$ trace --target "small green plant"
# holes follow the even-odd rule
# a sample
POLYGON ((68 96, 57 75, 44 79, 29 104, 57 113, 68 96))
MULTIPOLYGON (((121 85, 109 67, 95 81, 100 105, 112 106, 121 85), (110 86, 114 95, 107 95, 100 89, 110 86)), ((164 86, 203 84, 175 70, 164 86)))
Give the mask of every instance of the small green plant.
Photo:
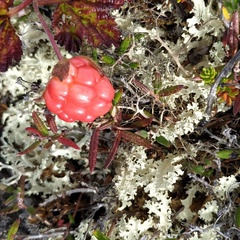
POLYGON ((207 159, 206 159, 203 164, 196 165, 191 167, 191 168, 194 173, 203 177, 209 177, 213 174, 214 170, 211 167, 211 160, 207 159))
POLYGON ((130 47, 133 41, 133 39, 134 37, 136 41, 137 40, 142 37, 139 35, 134 36, 130 35, 127 35, 120 44, 120 46, 116 49, 116 53, 114 56, 107 54, 109 55, 103 55, 101 58, 102 62, 110 66, 113 66, 120 63, 124 68, 126 68, 135 69, 139 67, 139 63, 137 62, 130 61, 130 60, 128 56, 126 56, 127 50, 129 50, 130 47))
MULTIPOLYGON (((222 81, 222 82, 217 88, 217 96, 219 100, 219 102, 224 102, 229 106, 231 106, 239 93, 239 89, 234 85, 234 81, 228 78, 224 78, 222 81)), ((214 68, 210 66, 209 68, 203 68, 202 70, 202 74, 201 72, 200 77, 204 82, 204 83, 208 85, 212 85, 215 81, 215 79, 218 73, 214 68)))

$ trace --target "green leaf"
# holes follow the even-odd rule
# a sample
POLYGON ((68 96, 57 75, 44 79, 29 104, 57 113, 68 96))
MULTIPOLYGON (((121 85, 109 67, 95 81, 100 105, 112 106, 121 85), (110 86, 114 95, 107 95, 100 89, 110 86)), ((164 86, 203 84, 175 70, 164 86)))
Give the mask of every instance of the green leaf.
POLYGON ((123 89, 122 88, 116 92, 113 100, 113 105, 116 106, 119 102, 120 101, 123 94, 123 89))
POLYGON ((124 54, 128 49, 132 41, 131 37, 129 34, 121 43, 118 50, 118 55, 120 56, 124 54))
POLYGON ((240 153, 240 150, 226 149, 222 150, 221 150, 217 152, 216 151, 216 156, 221 159, 228 159, 235 158, 239 157, 240 153))
POLYGON ((224 1, 223 4, 227 9, 229 13, 230 12, 232 14, 236 11, 238 10, 240 2, 239 0, 227 0, 229 1, 224 1))
POLYGON ((75 220, 71 214, 69 212, 68 216, 69 222, 72 224, 76 223, 75 222, 75 220))
POLYGON ((13 223, 8 231, 7 236, 7 240, 14 240, 16 234, 18 230, 20 224, 20 220, 18 219, 13 222, 15 223, 13 223))
POLYGON ((145 139, 149 138, 148 137, 148 132, 144 130, 140 130, 136 132, 136 134, 144 138, 145 139))
POLYGON ((32 112, 32 117, 37 128, 43 136, 48 136, 49 134, 47 127, 45 125, 41 119, 35 111, 32 112))
POLYGON ((36 213, 36 209, 34 207, 30 206, 28 206, 26 210, 27 210, 27 212, 33 215, 37 214, 36 213))
POLYGON ((93 233, 94 237, 95 237, 99 240, 111 240, 109 238, 98 230, 95 230, 93 233))
POLYGON ((130 62, 129 64, 130 68, 134 69, 139 67, 139 63, 135 62, 130 62))
POLYGON ((96 48, 93 48, 92 53, 92 59, 96 62, 98 62, 98 53, 96 48))
POLYGON ((166 138, 162 136, 158 136, 157 138, 156 136, 156 141, 160 144, 166 147, 170 147, 171 145, 171 144, 166 138))
POLYGON ((108 55, 103 55, 105 56, 101 56, 103 57, 101 58, 103 62, 109 65, 113 65, 116 61, 114 58, 108 55))
POLYGON ((8 197, 6 201, 5 200, 5 205, 8 205, 15 201, 16 201, 17 198, 16 193, 8 197))

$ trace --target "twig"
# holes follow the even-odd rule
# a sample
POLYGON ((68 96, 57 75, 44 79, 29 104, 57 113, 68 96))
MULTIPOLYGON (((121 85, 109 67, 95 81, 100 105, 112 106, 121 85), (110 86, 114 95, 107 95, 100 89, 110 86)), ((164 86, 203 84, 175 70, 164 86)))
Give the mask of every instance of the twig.
POLYGON ((176 63, 179 69, 187 76, 189 76, 189 74, 183 67, 179 61, 177 56, 175 56, 175 55, 165 42, 158 36, 157 39, 161 44, 168 52, 174 60, 176 63))

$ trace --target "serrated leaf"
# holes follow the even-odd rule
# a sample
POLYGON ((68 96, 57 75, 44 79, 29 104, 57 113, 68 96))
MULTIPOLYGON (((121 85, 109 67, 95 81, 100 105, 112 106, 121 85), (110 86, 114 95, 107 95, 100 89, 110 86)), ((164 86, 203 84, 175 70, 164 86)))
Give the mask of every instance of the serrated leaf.
POLYGON ((157 138, 156 136, 156 141, 160 144, 166 147, 170 147, 171 145, 171 144, 166 138, 162 136, 158 136, 157 138))
POLYGON ((177 85, 173 86, 170 86, 164 89, 163 89, 158 93, 159 97, 162 97, 169 96, 180 91, 181 90, 186 86, 183 85, 177 85))
POLYGON ((35 111, 33 112, 32 113, 32 117, 35 124, 37 128, 43 136, 48 136, 49 134, 47 128, 41 119, 35 111))
POLYGON ((20 225, 20 220, 18 219, 13 222, 15 223, 13 223, 8 231, 7 236, 7 240, 14 240, 16 234, 20 225))
POLYGON ((65 137, 62 137, 62 136, 57 139, 60 143, 61 143, 66 146, 71 147, 78 150, 80 149, 78 145, 73 141, 65 137))
POLYGON ((0 53, 1 51, 0 58, 0 72, 4 72, 8 70, 8 68, 14 64, 19 62, 22 56, 21 41, 17 35, 16 36, 15 30, 12 26, 10 20, 10 18, 6 15, 2 15, 3 12, 4 14, 5 9, 1 9, 2 5, 3 6, 2 2, 0 2, 0 53))
POLYGON ((132 41, 131 37, 129 34, 121 43, 118 50, 118 55, 120 56, 124 54, 128 49, 132 41))
POLYGON ((75 52, 79 50, 84 38, 87 39, 89 43, 95 47, 99 47, 100 45, 104 45, 108 47, 112 45, 118 46, 120 36, 120 32, 118 28, 116 23, 113 18, 110 14, 110 9, 114 8, 118 8, 125 2, 123 1, 115 0, 111 1, 99 0, 93 1, 73 1, 69 3, 63 3, 58 6, 54 13, 53 18, 53 28, 55 31, 55 38, 58 44, 62 46, 64 45, 67 50, 75 52))
POLYGON ((17 155, 20 156, 28 153, 32 151, 38 147, 40 145, 41 141, 42 140, 39 140, 35 142, 28 147, 24 150, 23 151, 18 153, 17 155))
POLYGON ((94 237, 98 239, 96 240, 109 240, 109 238, 98 230, 95 230, 93 233, 94 237))

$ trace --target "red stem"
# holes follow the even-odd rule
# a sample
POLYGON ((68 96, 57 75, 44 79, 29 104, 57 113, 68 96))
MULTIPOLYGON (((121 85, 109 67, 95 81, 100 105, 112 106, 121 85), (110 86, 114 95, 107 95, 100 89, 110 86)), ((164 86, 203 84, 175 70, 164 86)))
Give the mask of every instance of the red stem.
MULTIPOLYGON (((19 12, 24 9, 28 6, 34 1, 32 0, 25 0, 25 1, 15 7, 11 8, 8 12, 8 16, 11 17, 15 15, 19 12)), ((64 3, 70 2, 72 0, 37 0, 37 5, 39 6, 48 5, 64 3)))
POLYGON ((8 12, 8 16, 11 17, 18 13, 19 12, 24 9, 31 4, 33 0, 25 0, 25 1, 18 5, 18 6, 11 8, 8 12))
POLYGON ((37 0, 33 0, 33 6, 34 10, 38 17, 42 25, 44 30, 48 36, 48 37, 55 52, 60 62, 63 58, 63 56, 62 56, 58 47, 54 39, 52 34, 49 29, 47 25, 38 8, 38 4, 37 0))

